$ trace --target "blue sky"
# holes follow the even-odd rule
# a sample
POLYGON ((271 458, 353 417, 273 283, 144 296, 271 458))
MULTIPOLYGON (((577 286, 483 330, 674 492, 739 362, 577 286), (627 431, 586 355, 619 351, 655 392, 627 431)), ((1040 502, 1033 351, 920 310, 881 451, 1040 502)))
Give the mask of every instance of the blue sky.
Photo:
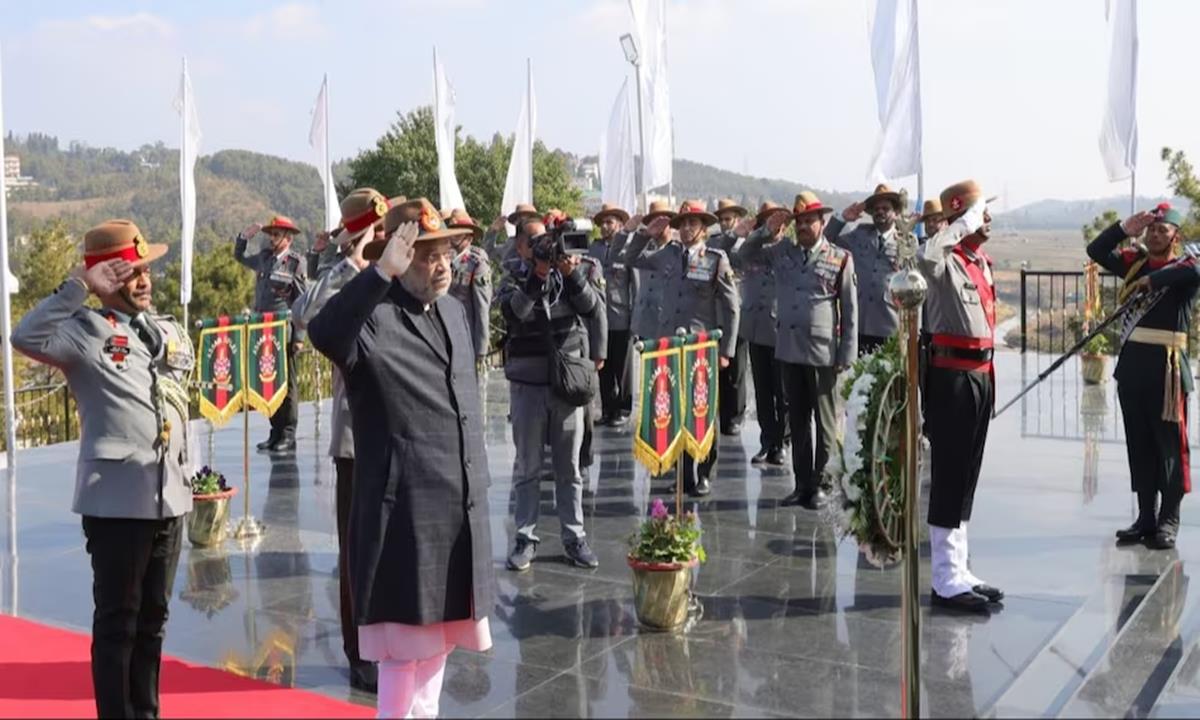
MULTIPOLYGON (((479 136, 513 132, 523 85, 525 57, 533 58, 541 140, 576 152, 595 153, 613 100, 628 71, 616 39, 630 24, 626 0, 298 0, 294 2, 89 2, 23 3, 7 0, 0 8, 6 126, 15 132, 44 131, 68 140, 128 148, 156 139, 177 145, 178 119, 172 108, 182 55, 189 59, 206 152, 239 147, 311 162, 307 139, 311 109, 324 71, 331 76, 332 153, 341 158, 371 145, 399 112, 431 101, 431 53, 435 43, 458 96, 458 120, 466 132, 479 136)), ((1044 197, 1081 198, 1126 193, 1127 186, 1107 183, 1096 145, 1108 58, 1102 0, 920 0, 926 175, 932 189, 973 175, 1013 206, 1044 197)), ((837 189, 862 188, 877 129, 867 39, 868 0, 670 0, 670 68, 678 156, 752 174, 797 180, 837 189)), ((1200 154, 1195 124, 1197 96, 1187 89, 1190 36, 1175 37, 1176 30, 1200 28, 1200 3, 1187 0, 1141 2, 1141 55, 1139 191, 1161 192, 1166 186, 1158 151, 1164 143, 1200 154)))

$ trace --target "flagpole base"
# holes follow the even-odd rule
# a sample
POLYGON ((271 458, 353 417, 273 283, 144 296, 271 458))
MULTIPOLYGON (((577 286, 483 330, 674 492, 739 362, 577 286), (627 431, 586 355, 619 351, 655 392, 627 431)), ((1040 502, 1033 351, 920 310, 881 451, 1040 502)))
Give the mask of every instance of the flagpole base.
POLYGON ((265 530, 265 526, 258 521, 252 516, 243 516, 239 522, 234 534, 235 539, 240 540, 250 538, 255 538, 261 536, 265 530))

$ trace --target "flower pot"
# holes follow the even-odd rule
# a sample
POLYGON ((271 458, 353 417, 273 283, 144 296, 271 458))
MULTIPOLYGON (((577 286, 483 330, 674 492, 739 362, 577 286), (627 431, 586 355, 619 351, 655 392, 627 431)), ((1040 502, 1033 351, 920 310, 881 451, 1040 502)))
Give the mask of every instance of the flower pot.
POLYGON ((200 547, 209 547, 223 542, 226 538, 229 513, 229 500, 238 492, 236 487, 225 491, 208 495, 193 495, 193 508, 188 517, 188 538, 192 545, 200 547))
POLYGON ((689 605, 691 577, 690 570, 698 563, 695 558, 686 563, 656 563, 644 562, 629 556, 628 563, 633 571, 634 603, 637 618, 644 628, 661 631, 671 631, 679 628, 686 622, 689 605))
POLYGON ((1103 383, 1107 377, 1106 372, 1107 356, 1099 354, 1080 354, 1082 375, 1085 383, 1091 385, 1098 385, 1103 383))

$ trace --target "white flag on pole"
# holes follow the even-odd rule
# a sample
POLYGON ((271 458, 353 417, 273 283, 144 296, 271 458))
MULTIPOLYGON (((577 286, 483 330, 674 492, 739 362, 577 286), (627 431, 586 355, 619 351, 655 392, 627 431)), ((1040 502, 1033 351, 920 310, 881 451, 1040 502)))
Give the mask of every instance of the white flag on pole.
POLYGON ((531 68, 527 72, 527 90, 521 106, 501 204, 501 213, 506 215, 511 213, 518 203, 532 203, 533 172, 532 161, 533 144, 536 133, 536 103, 531 68))
POLYGON ((667 0, 629 0, 641 67, 641 85, 642 107, 646 117, 643 123, 646 147, 643 162, 643 174, 646 189, 668 185, 672 182, 673 139, 667 57, 667 0))
MULTIPOLYGON (((12 503, 16 490, 16 478, 14 474, 16 467, 16 429, 17 425, 13 365, 13 350, 11 342, 12 325, 11 318, 10 295, 17 292, 16 278, 9 269, 6 192, 4 174, 0 172, 0 330, 2 351, 3 393, 6 451, 4 457, 6 466, 9 470, 9 520, 16 518, 12 503)), ((4 135, 2 82, 0 82, 0 157, 4 156, 4 135)))
POLYGON ((329 130, 328 105, 328 76, 325 75, 313 111, 313 116, 309 138, 310 145, 316 152, 318 169, 324 189, 325 223, 325 230, 332 230, 340 222, 340 210, 333 178, 328 140, 329 130))
POLYGON ((1106 7, 1111 39, 1108 73, 1108 91, 1100 137, 1100 149, 1109 179, 1113 181, 1128 179, 1136 169, 1137 153, 1137 120, 1136 107, 1138 48, 1137 0, 1109 0, 1106 7))
POLYGON ((633 211, 636 207, 635 170, 635 150, 628 77, 623 84, 612 109, 606 134, 601 137, 599 164, 602 202, 614 204, 628 211, 633 211))
POLYGON ((192 292, 192 267, 194 251, 194 237, 196 218, 196 195, 194 170, 201 138, 201 132, 186 59, 184 57, 179 92, 174 105, 181 118, 180 177, 181 209, 182 220, 180 249, 181 255, 180 303, 185 307, 190 303, 192 292))
MULTIPOLYGON (((921 170, 922 150, 922 118, 921 113, 919 31, 917 0, 877 0, 875 20, 872 30, 872 59, 877 72, 882 68, 888 68, 886 104, 880 107, 881 129, 872 158, 868 178, 873 181, 889 180, 919 174, 921 170), (894 51, 891 61, 887 61, 889 45, 894 51), (891 32, 885 23, 890 16, 891 32)), ((876 75, 877 92, 886 79, 876 75)))
POLYGON ((871 54, 874 76, 879 124, 883 126, 886 120, 891 78, 896 52, 896 26, 897 0, 876 0, 875 13, 868 26, 871 44, 871 54))
POLYGON ((434 47, 434 100, 435 142, 437 152, 440 202, 439 206, 443 211, 457 208, 466 209, 460 188, 456 178, 455 165, 456 136, 455 129, 456 100, 454 88, 450 83, 440 62, 434 47))

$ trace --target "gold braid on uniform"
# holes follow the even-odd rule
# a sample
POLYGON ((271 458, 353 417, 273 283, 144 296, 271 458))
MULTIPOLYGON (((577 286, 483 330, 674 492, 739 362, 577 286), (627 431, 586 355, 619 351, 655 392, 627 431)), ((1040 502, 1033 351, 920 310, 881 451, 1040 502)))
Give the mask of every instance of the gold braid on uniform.
POLYGON ((172 428, 171 423, 166 414, 165 410, 167 406, 174 408, 185 421, 188 416, 189 399, 187 391, 177 382, 169 378, 160 376, 156 385, 157 390, 156 399, 161 420, 160 439, 164 447, 167 445, 172 428))

